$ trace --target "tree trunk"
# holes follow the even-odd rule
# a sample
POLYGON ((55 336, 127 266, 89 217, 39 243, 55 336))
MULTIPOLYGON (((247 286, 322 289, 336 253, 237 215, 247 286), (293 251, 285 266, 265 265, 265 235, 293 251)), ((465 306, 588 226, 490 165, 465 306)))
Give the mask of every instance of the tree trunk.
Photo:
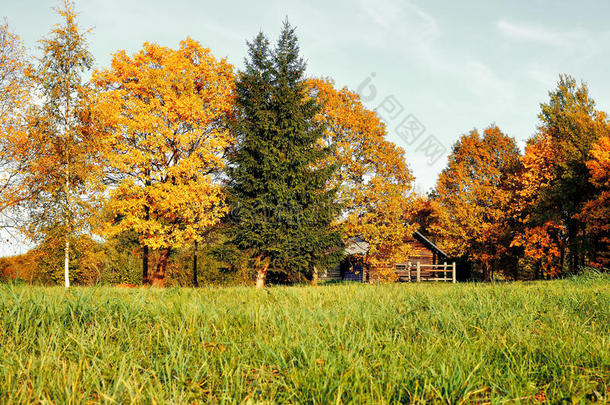
POLYGON ((563 242, 560 246, 560 272, 563 273, 564 273, 565 255, 565 248, 563 244, 563 242))
POLYGON ((486 261, 482 263, 484 280, 486 282, 490 282, 491 280, 491 273, 489 265, 486 261))
POLYGON ((159 261, 157 265, 156 269, 153 273, 152 278, 152 287, 164 287, 165 274, 170 253, 171 248, 167 248, 161 250, 159 261))
POLYGON ((69 248, 70 246, 69 239, 66 235, 65 245, 64 260, 64 276, 65 286, 66 288, 70 286, 69 271, 69 248))
POLYGON ((568 226, 568 246, 569 252, 570 271, 573 275, 576 273, 577 263, 577 257, 576 238, 576 230, 574 224, 570 223, 569 222, 568 226))
POLYGON ((149 248, 146 244, 143 248, 142 265, 142 283, 147 285, 150 284, 149 273, 148 275, 149 265, 149 248))
MULTIPOLYGON (((146 285, 151 285, 151 280, 149 274, 149 245, 143 246, 142 271, 142 283, 146 285)), ((145 183, 145 188, 149 187, 151 186, 151 182, 149 178, 150 174, 150 169, 145 169, 145 174, 146 178, 145 183)), ((147 201, 144 207, 145 213, 145 220, 148 222, 150 218, 150 208, 147 201)))
POLYGON ((316 266, 313 267, 312 285, 318 285, 319 279, 319 274, 316 266))
POLYGON ((66 101, 64 121, 64 133, 66 165, 65 174, 65 180, 64 189, 66 202, 65 209, 66 233, 64 257, 64 279, 66 288, 70 287, 69 272, 69 250, 70 244, 69 240, 72 229, 71 230, 70 211, 71 211, 70 202, 70 142, 68 138, 69 129, 70 105, 70 93, 68 80, 65 82, 66 90, 66 101))
POLYGON ((259 263, 259 269, 257 273, 256 286, 256 288, 260 288, 261 289, 265 287, 265 283, 268 269, 269 265, 269 260, 264 260, 262 266, 260 266, 260 262, 262 261, 262 256, 257 257, 257 263, 259 263))
POLYGON ((70 243, 69 241, 71 229, 70 228, 70 202, 69 191, 70 193, 69 184, 70 169, 69 160, 69 155, 66 144, 66 164, 65 181, 64 188, 66 203, 65 210, 66 232, 65 239, 64 262, 64 278, 65 286, 67 289, 70 285, 69 274, 69 251, 70 243))
POLYGON ((196 240, 194 243, 193 266, 193 283, 194 287, 198 287, 198 283, 197 264, 197 257, 198 243, 196 240))

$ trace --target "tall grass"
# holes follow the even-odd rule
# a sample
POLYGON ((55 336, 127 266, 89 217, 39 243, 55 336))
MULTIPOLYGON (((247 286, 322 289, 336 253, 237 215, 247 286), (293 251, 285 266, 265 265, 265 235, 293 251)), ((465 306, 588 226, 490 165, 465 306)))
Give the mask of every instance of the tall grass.
POLYGON ((6 285, 0 286, 0 402, 117 403, 267 402, 354 403, 435 402, 446 403, 533 402, 545 399, 549 401, 610 401, 610 277, 599 276, 549 282, 502 284, 339 285, 314 287, 281 287, 258 291, 250 288, 154 289, 80 288, 69 289, 6 285))

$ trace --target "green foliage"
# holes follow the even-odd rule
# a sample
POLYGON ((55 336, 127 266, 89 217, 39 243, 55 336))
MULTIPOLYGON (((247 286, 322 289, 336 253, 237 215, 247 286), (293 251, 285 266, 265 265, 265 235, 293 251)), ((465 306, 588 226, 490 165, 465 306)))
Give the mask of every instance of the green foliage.
MULTIPOLYGON (((78 235, 70 238, 70 282, 76 284, 89 285, 101 282, 104 257, 104 247, 87 235, 78 235)), ((32 281, 43 284, 63 284, 64 276, 63 260, 64 254, 64 243, 65 228, 58 225, 54 232, 49 234, 31 253, 34 263, 32 281)))
MULTIPOLYGON (((199 245, 197 257, 197 263, 198 285, 244 285, 251 284, 255 277, 255 273, 250 266, 249 260, 242 252, 227 244, 220 244, 215 243, 199 245), (227 253, 228 249, 232 252, 228 255, 220 254, 219 252, 227 253)), ((193 286, 193 248, 186 248, 174 252, 170 257, 170 263, 168 267, 168 286, 193 286)))
MULTIPOLYGON (((578 177, 588 173, 585 163, 589 158, 591 147, 599 138, 604 128, 604 114, 595 109, 595 101, 590 97, 588 86, 584 83, 578 84, 574 78, 568 75, 561 75, 556 88, 549 92, 549 102, 541 104, 541 110, 539 117, 541 122, 540 129, 546 133, 554 140, 556 148, 560 155, 555 163, 565 170, 564 176, 566 180, 571 179, 578 181, 578 177)), ((582 185, 582 180, 576 184, 582 185)))
POLYGON ((594 400, 609 402, 610 388, 610 277, 604 275, 593 278, 509 284, 463 284, 375 285, 349 284, 315 287, 280 287, 260 291, 248 288, 163 289, 74 288, 70 290, 0 284, 0 391, 6 403, 197 403, 208 402, 241 403, 465 403, 535 403, 535 397, 544 395, 549 403, 582 403, 594 400))
MULTIPOLYGON (((216 243, 208 246, 205 252, 208 261, 216 263, 216 268, 218 272, 222 276, 224 283, 228 282, 234 284, 248 285, 255 279, 256 271, 252 266, 251 259, 245 252, 239 249, 234 245, 230 243, 216 243)), ((208 272, 207 266, 204 270, 208 272)))
POLYGON ((104 260, 101 278, 103 283, 116 284, 126 283, 127 284, 141 284, 142 278, 141 262, 138 253, 140 249, 138 238, 135 232, 125 232, 109 239, 104 245, 104 260))
POLYGON ((313 266, 333 266, 340 256, 340 234, 330 228, 330 224, 340 211, 334 202, 336 191, 326 189, 335 167, 320 168, 320 161, 331 152, 319 143, 324 128, 313 121, 320 108, 314 100, 306 96, 305 64, 300 55, 294 30, 286 21, 275 50, 270 50, 268 41, 261 32, 249 46, 249 55, 245 71, 240 73, 236 87, 237 119, 232 127, 239 142, 230 159, 229 175, 231 179, 229 193, 233 209, 231 219, 233 224, 229 232, 235 245, 252 256, 270 262, 270 270, 283 274, 282 279, 310 278, 313 272, 313 266))

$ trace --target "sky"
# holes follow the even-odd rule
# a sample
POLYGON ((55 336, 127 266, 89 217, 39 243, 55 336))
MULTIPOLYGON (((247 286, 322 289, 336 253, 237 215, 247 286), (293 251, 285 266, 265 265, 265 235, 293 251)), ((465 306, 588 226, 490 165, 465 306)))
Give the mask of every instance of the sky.
MULTIPOLYGON (((610 112, 610 29, 607 24, 610 8, 609 1, 528 0, 524 1, 422 1, 412 0, 296 1, 116 0, 76 0, 81 27, 92 29, 89 44, 98 68, 108 67, 113 53, 122 49, 135 54, 146 41, 174 48, 188 36, 198 41, 218 57, 225 57, 239 69, 246 54, 246 42, 262 30, 274 42, 286 17, 296 27, 302 53, 308 64, 308 75, 331 77, 338 87, 346 86, 359 92, 368 108, 375 109, 388 125, 388 139, 405 149, 405 157, 415 177, 415 190, 423 194, 432 188, 445 165, 452 146, 461 135, 475 128, 482 130, 492 124, 498 125, 504 133, 515 138, 521 147, 536 131, 540 103, 548 101, 548 91, 554 88, 561 73, 567 73, 587 83, 599 109, 610 112)), ((37 43, 58 20, 52 8, 59 3, 54 0, 1 0, 0 13, 32 52, 36 53, 37 43)))

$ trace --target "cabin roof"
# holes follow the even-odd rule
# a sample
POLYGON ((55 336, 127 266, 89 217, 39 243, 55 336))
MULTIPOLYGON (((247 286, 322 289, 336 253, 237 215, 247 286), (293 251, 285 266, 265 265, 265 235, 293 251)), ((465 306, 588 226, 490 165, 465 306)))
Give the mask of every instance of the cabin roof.
POLYGON ((359 236, 356 236, 349 238, 345 248, 345 254, 350 255, 360 254, 364 255, 368 252, 370 245, 369 243, 359 236))
POLYGON ((414 232, 413 236, 427 247, 438 254, 445 257, 446 258, 449 256, 444 252, 436 245, 422 234, 420 232, 416 231, 417 232, 414 232))
MULTIPOLYGON (((345 253, 348 255, 360 254, 364 255, 367 254, 370 246, 370 244, 360 236, 356 236, 349 238, 345 248, 345 253)), ((431 241, 422 234, 416 231, 413 235, 413 238, 417 240, 421 243, 427 248, 441 256, 447 259, 448 255, 444 252, 437 246, 431 241)))

